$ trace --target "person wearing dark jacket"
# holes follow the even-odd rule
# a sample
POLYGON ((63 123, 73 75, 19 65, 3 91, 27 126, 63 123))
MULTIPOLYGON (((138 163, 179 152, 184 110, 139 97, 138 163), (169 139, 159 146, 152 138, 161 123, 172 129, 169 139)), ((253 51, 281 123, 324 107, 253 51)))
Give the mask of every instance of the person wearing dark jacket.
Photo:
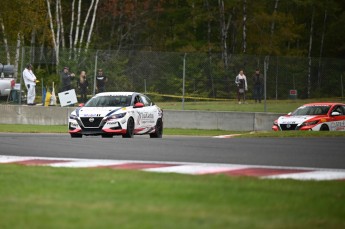
POLYGON ((77 87, 79 90, 81 98, 81 102, 84 103, 87 101, 87 92, 89 84, 86 76, 86 72, 85 71, 81 71, 79 80, 77 82, 77 87))
POLYGON ((105 92, 106 88, 105 90, 106 82, 108 81, 107 77, 103 74, 103 70, 101 69, 98 70, 98 75, 96 77, 96 88, 98 93, 105 92))
POLYGON ((261 75, 259 69, 256 69, 255 74, 253 76, 254 91, 253 95, 256 104, 257 102, 261 103, 262 94, 264 81, 263 78, 262 73, 261 75))
POLYGON ((64 67, 64 68, 60 75, 60 79, 62 83, 61 91, 67 91, 72 89, 71 81, 74 79, 75 74, 69 72, 69 68, 68 67, 64 67))

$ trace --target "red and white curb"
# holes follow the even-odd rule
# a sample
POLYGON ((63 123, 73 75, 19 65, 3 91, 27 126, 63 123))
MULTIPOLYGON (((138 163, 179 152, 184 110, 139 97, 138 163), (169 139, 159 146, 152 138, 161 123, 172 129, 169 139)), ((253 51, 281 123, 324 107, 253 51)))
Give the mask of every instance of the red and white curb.
POLYGON ((54 167, 77 168, 104 168, 121 169, 138 170, 151 172, 172 173, 176 173, 193 175, 222 174, 232 176, 248 176, 269 179, 284 179, 307 180, 345 180, 345 169, 321 169, 315 168, 293 167, 263 166, 244 165, 234 164, 197 163, 193 163, 150 161, 110 160, 77 159, 73 158, 61 158, 39 157, 24 157, 0 155, 0 164, 15 164, 31 166, 47 166, 54 167))
POLYGON ((230 138, 242 135, 243 134, 232 134, 230 135, 223 135, 215 136, 212 138, 230 138))

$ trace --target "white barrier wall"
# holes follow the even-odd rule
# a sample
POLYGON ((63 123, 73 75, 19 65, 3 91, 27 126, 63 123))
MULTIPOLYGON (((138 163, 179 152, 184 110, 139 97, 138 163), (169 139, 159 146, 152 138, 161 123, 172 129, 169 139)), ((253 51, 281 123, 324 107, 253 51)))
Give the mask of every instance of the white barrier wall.
POLYGON ((271 130, 272 125, 274 120, 283 114, 267 113, 243 112, 220 112, 198 111, 182 111, 164 110, 164 126, 168 128, 176 128, 209 129, 234 130, 232 131, 252 131, 271 130))
MULTIPOLYGON (((282 114, 271 113, 247 112, 221 112, 199 111, 188 111, 164 110, 164 114, 163 118, 164 122, 164 127, 169 128, 201 129, 216 129, 238 131, 252 131, 271 130, 273 121, 282 114)), ((69 115, 76 107, 57 107, 53 106, 49 107, 33 106, 5 105, 0 105, 0 124, 24 124, 47 125, 67 125, 67 120, 69 115)))
POLYGON ((5 124, 24 124, 47 125, 60 125, 67 124, 67 119, 69 115, 73 108, 52 107, 32 106, 7 105, 6 105, 0 105, 0 123, 5 124))

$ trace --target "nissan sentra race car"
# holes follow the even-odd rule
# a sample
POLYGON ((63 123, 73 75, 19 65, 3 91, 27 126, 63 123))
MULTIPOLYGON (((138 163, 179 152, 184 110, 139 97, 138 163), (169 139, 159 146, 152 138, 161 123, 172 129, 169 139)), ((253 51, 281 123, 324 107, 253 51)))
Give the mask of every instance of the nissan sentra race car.
POLYGON ((345 104, 339 103, 309 103, 311 104, 306 104, 298 108, 293 112, 281 117, 274 121, 272 128, 274 131, 297 130, 322 131, 345 131, 345 104))
POLYGON ((151 138, 161 138, 163 133, 163 111, 146 96, 142 94, 134 92, 103 92, 105 93, 100 93, 91 98, 84 106, 79 107, 71 113, 68 122, 69 132, 72 138, 82 137, 84 135, 100 135, 103 137, 112 137, 115 135, 121 135, 125 138, 131 138, 136 134, 140 135, 149 134, 151 138))
POLYGON ((0 96, 8 96, 9 92, 10 94, 11 89, 13 89, 15 85, 15 80, 11 78, 0 78, 0 96))

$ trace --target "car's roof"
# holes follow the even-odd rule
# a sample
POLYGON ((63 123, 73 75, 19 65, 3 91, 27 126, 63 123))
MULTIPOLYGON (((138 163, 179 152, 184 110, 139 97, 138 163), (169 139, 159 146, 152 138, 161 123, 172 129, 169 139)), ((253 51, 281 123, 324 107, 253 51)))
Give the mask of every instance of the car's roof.
POLYGON ((99 93, 94 96, 120 96, 118 95, 125 96, 130 96, 134 94, 139 94, 141 93, 133 92, 101 92, 103 93, 99 93))
POLYGON ((325 106, 340 105, 345 105, 345 104, 341 103, 329 102, 317 102, 313 103, 310 103, 302 105, 305 106, 325 106))

